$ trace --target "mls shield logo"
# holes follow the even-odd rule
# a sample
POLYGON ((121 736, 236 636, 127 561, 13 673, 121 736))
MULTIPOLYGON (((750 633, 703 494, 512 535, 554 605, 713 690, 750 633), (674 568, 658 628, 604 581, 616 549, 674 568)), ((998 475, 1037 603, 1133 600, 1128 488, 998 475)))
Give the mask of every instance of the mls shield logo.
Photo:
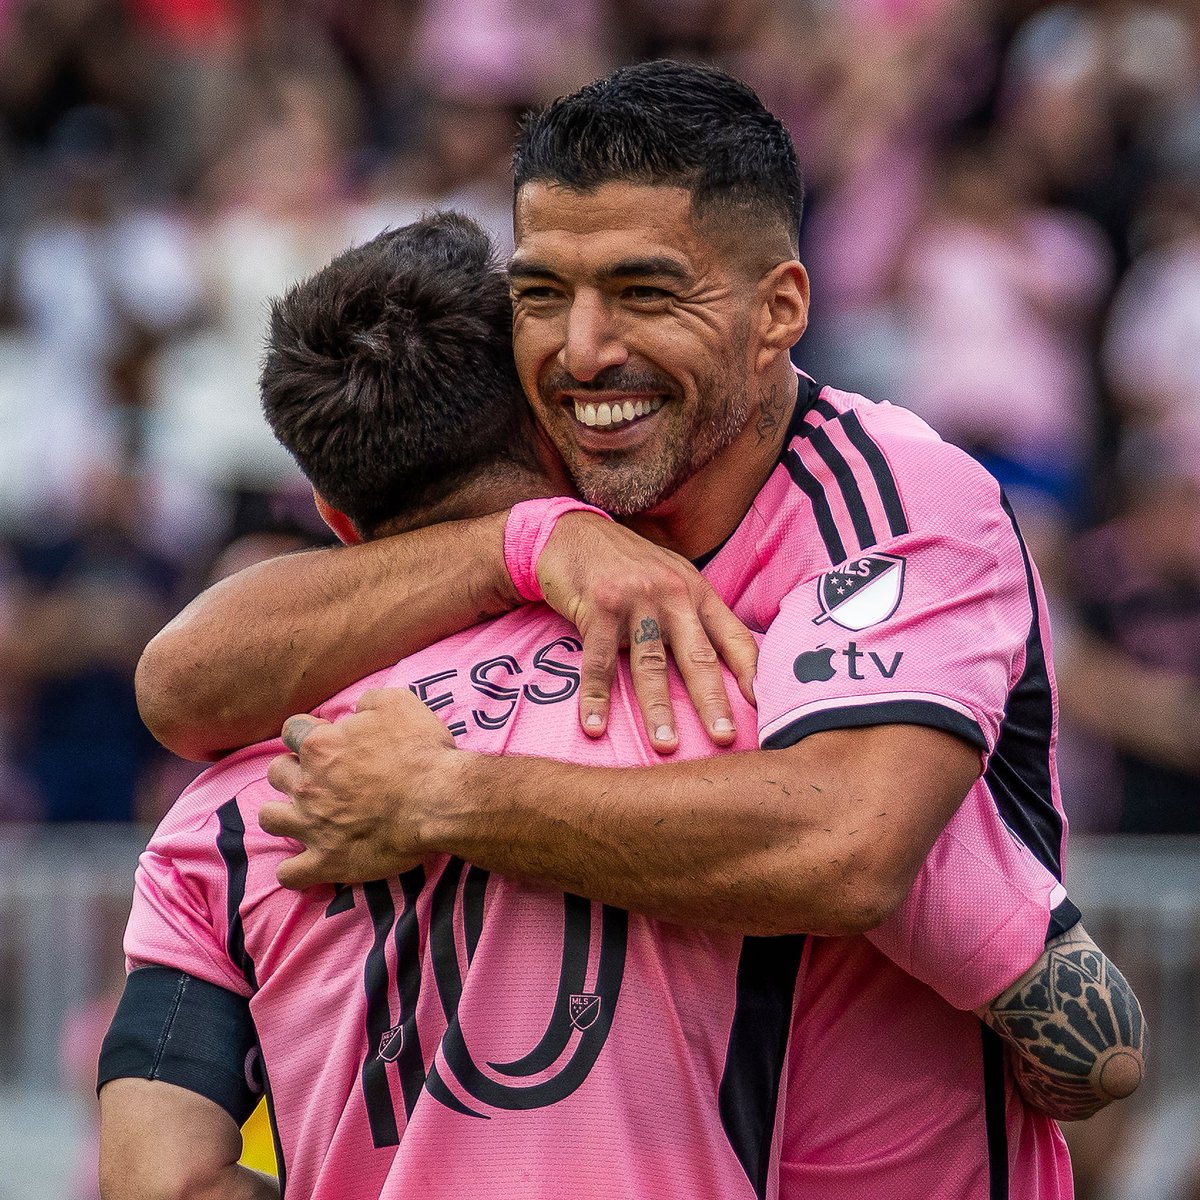
POLYGON ((569 1014, 572 1025, 581 1031, 586 1030, 592 1026, 599 1016, 601 1004, 601 997, 596 994, 571 994, 569 998, 569 1014))
POLYGON ((903 557, 882 553, 874 553, 850 560, 819 578, 817 588, 818 598, 822 611, 813 621, 818 624, 828 621, 848 630, 858 631, 884 621, 894 613, 901 599, 906 562, 903 557))
POLYGON ((378 1053, 379 1058, 388 1062, 393 1062, 397 1060, 403 1048, 404 1040, 403 1025, 397 1025, 383 1032, 380 1038, 378 1053))

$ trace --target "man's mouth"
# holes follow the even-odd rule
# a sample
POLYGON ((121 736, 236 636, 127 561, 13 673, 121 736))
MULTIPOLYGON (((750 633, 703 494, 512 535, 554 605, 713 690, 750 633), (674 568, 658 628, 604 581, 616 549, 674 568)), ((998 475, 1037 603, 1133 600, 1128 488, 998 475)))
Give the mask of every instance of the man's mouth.
POLYGON ((629 423, 658 411, 663 407, 664 401, 661 397, 631 399, 594 402, 572 398, 575 418, 580 423, 593 428, 609 428, 629 423))

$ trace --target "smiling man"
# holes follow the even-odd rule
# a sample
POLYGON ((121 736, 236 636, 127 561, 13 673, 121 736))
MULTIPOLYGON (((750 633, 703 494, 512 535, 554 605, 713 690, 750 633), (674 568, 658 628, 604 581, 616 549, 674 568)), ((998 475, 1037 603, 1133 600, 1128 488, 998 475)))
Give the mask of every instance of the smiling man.
MULTIPOLYGON (((1036 576, 995 482, 910 414, 798 378, 788 356, 807 319, 807 277, 795 256, 801 183, 788 135, 745 86, 704 68, 658 63, 621 70, 531 119, 517 149, 514 350, 524 390, 582 493, 664 550, 698 561, 725 602, 764 639, 755 684, 761 749, 711 760, 616 768, 471 754, 408 693, 376 693, 334 726, 294 717, 270 777, 294 802, 262 805, 262 828, 307 844, 278 874, 289 885, 386 878, 435 853, 680 924, 746 934, 857 933, 932 902, 916 874, 927 859, 960 885, 982 960, 938 966, 998 972, 997 992, 1039 954, 1044 938, 1078 979, 1081 1003, 1071 1017, 1038 1005, 1038 980, 1006 997, 995 1020, 1048 1047, 1074 1046, 1052 1088, 1082 1113, 1096 1086, 1073 1056, 1090 1025, 1120 1026, 1132 994, 1099 987, 1060 880, 1065 829, 1054 770, 1054 709, 1044 605, 1036 576), (1041 924, 1012 926, 993 903, 1006 882, 1043 873, 1041 924), (965 811, 989 834, 968 845, 946 825, 965 811)), ((785 1013, 793 1044, 821 1047, 851 1031, 860 1035, 854 1069, 819 1082, 781 1078, 782 1057, 761 1061, 757 1087, 730 1101, 733 1127, 783 1139, 781 1185, 799 1194, 820 1180, 826 1195, 950 1194, 967 1197, 1070 1195, 1069 1171, 1056 1131, 1025 1108, 993 1040, 968 1013, 924 997, 868 944, 808 941, 801 960, 748 957, 741 1037, 758 1046, 766 1013, 785 1013), (933 1098, 918 1118, 898 1080, 924 1079, 933 1098)), ((622 630, 643 673, 638 699, 659 752, 677 746, 663 643, 688 667, 705 649, 673 635, 684 574, 635 567, 634 585, 580 589, 602 521, 552 502, 520 504, 506 517, 423 531, 408 572, 436 569, 441 603, 461 610, 465 597, 541 590, 584 634, 580 713, 586 733, 601 736, 608 718, 606 685, 622 630)), ((291 660, 291 680, 345 662, 347 633, 406 649, 414 614, 396 611, 395 548, 272 567, 195 607, 153 651, 144 684, 181 645, 216 678, 242 677, 241 649, 265 665, 291 660), (253 605, 267 593, 272 616, 254 621, 253 605)), ((703 689, 698 703, 710 733, 728 738, 731 708, 703 689)), ((1123 1095, 1141 1062, 1133 1052, 1100 1089, 1123 1095)), ((921 978, 916 946, 895 945, 892 956, 921 978)), ((365 656, 340 683, 379 664, 365 656)))

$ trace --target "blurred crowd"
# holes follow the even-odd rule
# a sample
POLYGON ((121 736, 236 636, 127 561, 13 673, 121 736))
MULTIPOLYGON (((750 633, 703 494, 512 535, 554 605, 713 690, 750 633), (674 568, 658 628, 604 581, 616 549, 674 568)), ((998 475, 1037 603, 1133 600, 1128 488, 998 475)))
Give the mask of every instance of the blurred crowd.
POLYGON ((714 61, 751 83, 794 134, 809 190, 801 253, 813 278, 812 322, 795 360, 819 380, 910 406, 994 471, 1016 507, 1055 606, 1066 800, 1076 829, 1200 832, 1200 168, 1200 5, 1190 0, 352 0, 0 0, 0 820, 155 820, 194 770, 158 749, 137 720, 131 673, 144 641, 206 583, 255 559, 322 539, 300 478, 259 417, 256 382, 267 300, 347 246, 438 206, 472 212, 511 250, 509 148, 520 114, 627 60, 664 56, 714 61))

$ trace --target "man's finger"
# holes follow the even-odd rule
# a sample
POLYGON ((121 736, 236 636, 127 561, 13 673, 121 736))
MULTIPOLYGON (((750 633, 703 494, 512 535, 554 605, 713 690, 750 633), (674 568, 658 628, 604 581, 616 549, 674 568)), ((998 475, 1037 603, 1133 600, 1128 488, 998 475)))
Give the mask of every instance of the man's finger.
POLYGON ((670 697, 666 647, 657 616, 643 615, 632 620, 630 628, 630 665, 633 684, 647 733, 653 747, 661 753, 672 753, 678 744, 673 710, 670 697))
POLYGON ((288 718, 283 725, 281 736, 284 743, 294 754, 299 754, 304 741, 318 726, 330 723, 321 718, 316 718, 306 714, 299 714, 288 718))
POLYGON ((292 804, 280 801, 268 801, 261 806, 259 812, 259 823, 263 831, 274 836, 303 841, 306 830, 304 822, 292 804))
POLYGON ((687 689, 693 705, 699 715, 710 738, 716 745, 729 745, 735 740, 736 731, 720 659, 696 616, 689 610, 672 615, 669 637, 671 653, 687 689))
POLYGON ((278 755, 269 765, 267 777, 270 784, 275 790, 290 795, 294 794, 302 782, 303 770, 295 754, 278 755))
POLYGON ((277 869, 277 878, 280 885, 291 890, 299 891, 323 882, 332 882, 325 879, 318 856, 311 850, 306 848, 298 854, 282 861, 277 869))
POLYGON ((619 643, 616 624, 607 619, 597 619, 589 627, 583 638, 579 700, 580 723, 585 733, 593 737, 600 737, 607 728, 610 705, 611 690, 618 659, 619 643))
POLYGON ((757 640, 749 630, 714 593, 700 608, 700 616, 709 641, 727 667, 736 677, 743 696, 751 704, 755 703, 753 684, 756 673, 759 649, 757 640))

